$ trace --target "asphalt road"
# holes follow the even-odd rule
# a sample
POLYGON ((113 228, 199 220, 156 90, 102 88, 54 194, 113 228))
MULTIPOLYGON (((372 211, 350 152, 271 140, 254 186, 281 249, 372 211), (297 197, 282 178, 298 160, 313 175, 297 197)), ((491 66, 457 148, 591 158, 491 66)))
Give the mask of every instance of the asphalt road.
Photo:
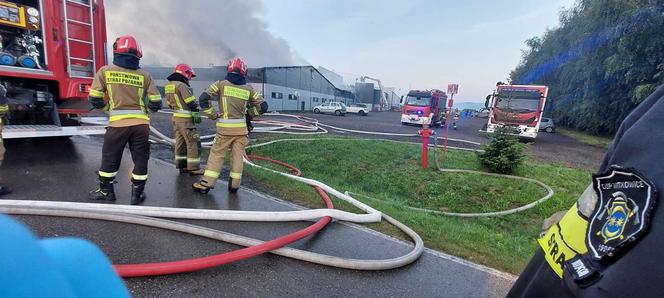
MULTIPOLYGON (((505 295, 513 281, 512 276, 441 253, 428 250, 419 260, 406 267, 386 271, 366 272, 325 267, 268 254, 233 264, 193 273, 126 280, 126 284, 136 297, 168 296, 173 297, 248 297, 279 296, 336 297, 352 296, 371 297, 387 296, 440 297, 497 297, 505 295)), ((101 143, 98 138, 75 137, 70 140, 7 140, 7 153, 4 166, 0 170, 0 181, 16 190, 2 199, 50 200, 84 202, 88 191, 97 187, 95 174, 100 162, 101 143)), ((20 220, 29 225, 40 237, 74 236, 88 239, 101 247, 115 263, 124 263, 163 261, 205 256, 235 249, 236 246, 184 234, 151 228, 99 221, 35 216, 19 216, 20 220)), ((170 164, 151 159, 146 205, 158 206, 244 210, 291 210, 297 207, 260 193, 243 188, 237 195, 229 195, 223 183, 208 195, 195 194, 188 189, 195 178, 179 175, 170 164)), ((409 251, 410 245, 365 228, 335 222, 318 234, 295 243, 293 247, 345 257, 374 259, 394 257, 409 251)), ((266 240, 307 226, 304 222, 274 223, 189 221, 205 226, 266 240)), ((127 152, 116 184, 117 204, 127 204, 129 200, 129 183, 130 163, 127 152)), ((156 155, 167 156, 169 151, 159 146, 152 146, 156 155)))

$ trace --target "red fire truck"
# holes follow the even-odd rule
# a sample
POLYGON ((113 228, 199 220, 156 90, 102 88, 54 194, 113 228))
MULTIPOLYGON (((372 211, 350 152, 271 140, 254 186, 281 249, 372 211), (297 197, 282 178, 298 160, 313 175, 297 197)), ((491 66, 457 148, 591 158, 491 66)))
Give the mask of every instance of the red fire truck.
POLYGON ((499 83, 496 88, 493 94, 487 96, 485 104, 490 112, 486 129, 486 133, 494 133, 497 128, 502 127, 509 127, 513 129, 513 133, 521 138, 530 139, 535 139, 538 133, 540 124, 546 101, 548 90, 548 86, 526 85, 508 85, 499 83))
POLYGON ((444 121, 448 98, 445 92, 437 89, 427 90, 422 91, 418 90, 412 90, 408 92, 407 96, 403 98, 403 104, 401 118, 401 123, 405 125, 408 124, 417 124, 421 125, 426 124, 433 126, 440 126, 444 121))
POLYGON ((102 0, 16 0, 6 1, 0 0, 0 84, 6 88, 10 107, 3 136, 9 138, 53 136, 65 136, 103 133, 103 127, 79 126, 80 116, 89 112, 88 93, 95 72, 106 63, 106 30, 104 5, 102 0))

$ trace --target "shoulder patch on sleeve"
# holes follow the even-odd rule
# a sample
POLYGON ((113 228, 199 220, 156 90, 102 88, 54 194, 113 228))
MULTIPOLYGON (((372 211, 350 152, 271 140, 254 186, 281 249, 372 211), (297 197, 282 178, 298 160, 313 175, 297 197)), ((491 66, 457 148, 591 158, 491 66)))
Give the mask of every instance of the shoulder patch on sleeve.
POLYGON ((627 249, 628 244, 636 241, 647 233, 651 220, 652 211, 657 199, 657 191, 654 184, 649 181, 643 176, 632 169, 627 169, 613 165, 606 173, 593 175, 593 188, 598 198, 594 209, 589 218, 589 223, 586 236, 586 242, 590 256, 596 260, 600 260, 613 257, 619 251, 627 249))

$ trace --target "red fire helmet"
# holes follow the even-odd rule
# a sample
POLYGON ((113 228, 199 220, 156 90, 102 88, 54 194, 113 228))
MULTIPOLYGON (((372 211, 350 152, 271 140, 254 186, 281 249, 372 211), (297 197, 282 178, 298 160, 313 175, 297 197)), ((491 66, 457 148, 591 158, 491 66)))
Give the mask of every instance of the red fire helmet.
POLYGON ((187 78, 188 80, 194 77, 196 77, 194 70, 188 65, 186 64, 178 64, 175 68, 174 72, 177 73, 181 74, 187 78))
POLYGON ((137 41, 133 36, 129 35, 125 35, 118 37, 115 41, 113 45, 113 54, 128 54, 133 55, 139 58, 142 58, 142 51, 140 46, 137 41))
POLYGON ((229 73, 233 73, 238 74, 242 76, 246 76, 247 71, 247 67, 243 60, 240 58, 236 58, 228 62, 227 68, 227 72, 229 73))

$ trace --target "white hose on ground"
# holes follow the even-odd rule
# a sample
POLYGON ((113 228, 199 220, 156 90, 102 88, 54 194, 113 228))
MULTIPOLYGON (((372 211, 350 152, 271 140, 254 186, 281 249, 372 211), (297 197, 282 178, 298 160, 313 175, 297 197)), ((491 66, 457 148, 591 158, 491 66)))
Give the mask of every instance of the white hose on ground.
POLYGON ((0 206, 6 206, 40 208, 58 208, 70 210, 85 211, 105 210, 109 212, 165 218, 234 221, 275 222, 300 221, 312 220, 328 216, 340 220, 358 223, 370 223, 381 221, 381 213, 360 202, 356 204, 351 197, 343 194, 344 200, 363 210, 367 210, 368 214, 357 214, 335 209, 312 209, 292 211, 251 211, 206 209, 196 209, 161 207, 129 205, 119 205, 92 203, 49 201, 17 200, 0 200, 0 206))
MULTIPOLYGON (((385 136, 408 137, 420 137, 416 134, 395 133, 368 131, 347 129, 333 126, 326 124, 321 123, 316 119, 308 117, 297 115, 276 113, 272 113, 267 113, 262 116, 279 116, 295 118, 301 121, 310 123, 322 128, 324 127, 336 130, 354 133, 360 134, 379 135, 385 136)), ((454 141, 457 142, 466 143, 479 146, 482 143, 472 141, 450 138, 446 138, 450 141, 454 141)), ((431 137, 438 139, 443 139, 439 137, 433 136, 431 137)))
MULTIPOLYGON (((310 135, 325 134, 329 132, 325 129, 312 125, 304 125, 287 122, 275 121, 266 121, 256 120, 255 123, 263 124, 268 125, 273 125, 268 127, 262 126, 254 127, 253 132, 262 133, 296 134, 301 135, 310 135), (299 132, 282 131, 287 129, 297 131, 299 132)), ((165 109, 159 111, 159 113, 168 114, 172 114, 173 110, 165 109)), ((216 136, 213 134, 211 135, 205 135, 200 137, 201 140, 213 138, 216 136)), ((211 143, 207 143, 206 142, 207 146, 211 146, 211 143)))
MULTIPOLYGON (((263 243, 264 241, 195 225, 167 220, 141 216, 106 212, 101 210, 68 210, 57 208, 24 207, 12 206, 0 206, 0 212, 18 215, 39 215, 91 219, 120 222, 140 225, 171 230, 199 236, 243 246, 253 246, 263 243)), ((398 228, 411 238, 414 244, 413 248, 406 254, 398 257, 380 260, 367 260, 344 258, 285 247, 270 251, 274 254, 298 260, 334 267, 358 270, 384 270, 398 268, 409 264, 418 259, 423 252, 424 248, 423 240, 416 232, 393 218, 383 214, 384 219, 398 228)))
MULTIPOLYGON (((554 192, 551 187, 540 181, 535 179, 525 177, 510 175, 491 173, 473 170, 455 169, 441 169, 438 163, 438 159, 435 160, 439 171, 451 173, 462 173, 477 174, 486 176, 506 178, 510 179, 521 180, 535 184, 543 188, 547 192, 544 196, 537 200, 523 206, 511 209, 493 212, 477 213, 469 213, 447 212, 403 205, 398 205, 411 210, 447 216, 466 217, 476 217, 499 216, 512 214, 530 209, 543 202, 549 199, 553 196, 554 192)), ((319 141, 323 140, 344 141, 386 141, 398 143, 418 144, 414 143, 390 140, 376 139, 353 139, 331 138, 310 138, 308 139, 280 139, 248 146, 247 149, 251 148, 255 148, 281 142, 300 141, 319 141)), ((378 199, 365 195, 346 191, 344 195, 358 195, 381 202, 392 203, 387 201, 378 199)), ((434 149, 437 150, 437 143, 433 143, 434 149)), ((434 151, 434 156, 437 157, 436 152, 434 151)), ((252 163, 247 163, 253 166, 256 166, 252 163)))
MULTIPOLYGON (((363 211, 368 213, 362 215, 350 213, 343 215, 347 218, 354 218, 354 220, 346 220, 353 222, 371 222, 368 218, 376 222, 380 221, 380 212, 361 202, 319 181, 290 174, 274 170, 257 165, 246 159, 243 159, 245 163, 253 167, 260 168, 264 170, 269 171, 312 186, 318 186, 328 193, 336 197, 349 203, 363 211), (359 221, 359 216, 360 217, 367 221, 359 221)), ((174 145, 174 140, 164 135, 153 127, 149 126, 152 132, 164 141, 168 142, 172 145, 174 145)), ((338 219, 342 219, 334 215, 328 215, 338 219)), ((257 145, 249 146, 246 148, 252 148, 257 145)), ((320 209, 323 210, 331 210, 329 209, 320 209)), ((339 213, 335 215, 341 216, 339 213)), ((238 212, 237 210, 232 212, 238 212)))
MULTIPOLYGON (((139 214, 164 217, 229 220, 252 220, 263 221, 267 217, 271 217, 270 221, 295 220, 304 220, 330 216, 338 219, 361 222, 370 217, 372 221, 379 221, 381 217, 398 228, 409 236, 415 244, 412 250, 405 255, 387 260, 362 260, 342 258, 285 247, 272 251, 272 253, 314 263, 342 268, 361 270, 382 270, 396 268, 412 263, 422 254, 424 247, 421 237, 411 229, 394 219, 354 199, 347 193, 342 193, 318 181, 268 169, 246 161, 250 165, 267 170, 310 185, 318 186, 337 197, 354 205, 369 214, 355 214, 333 209, 321 209, 281 212, 267 212, 273 215, 268 215, 263 212, 189 209, 82 203, 4 200, 0 200, 0 211, 13 214, 59 216, 115 221, 168 229, 197 235, 244 246, 260 245, 263 241, 216 230, 189 224, 130 214, 139 214), (372 218, 377 215, 378 219, 372 218)), ((153 141, 172 145, 174 141, 151 127, 151 131, 157 136, 153 141)), ((369 132, 343 129, 323 124, 322 126, 344 131, 393 136, 414 136, 412 135, 369 132)), ((284 141, 324 140, 324 137, 315 139, 284 139, 249 146, 254 148, 284 141)), ((293 116, 305 122, 313 123, 326 133, 316 119, 300 116, 280 114, 277 116, 293 116)), ((552 195, 551 189, 544 184, 533 179, 513 176, 512 178, 524 180, 540 184, 549 191, 547 199, 552 195)), ((477 172, 467 170, 446 170, 460 172, 477 172)), ((419 211, 429 212, 434 210, 423 209, 419 211)), ((478 174, 499 175, 480 172, 478 174)), ((473 144, 480 143, 458 140, 473 144)), ((298 127, 303 130, 309 130, 304 127, 298 127)))
POLYGON ((458 169, 445 169, 440 166, 437 153, 438 151, 438 144, 436 140, 434 140, 434 157, 437 168, 440 172, 455 173, 465 173, 478 174, 486 176, 508 178, 508 179, 521 180, 533 183, 545 189, 547 193, 541 198, 523 206, 506 210, 492 212, 478 213, 466 213, 446 212, 421 208, 406 206, 407 208, 423 212, 438 214, 449 216, 466 217, 502 216, 512 214, 530 209, 543 202, 551 198, 555 194, 552 188, 546 184, 538 180, 530 178, 518 176, 485 172, 472 170, 458 169))
MULTIPOLYGON (((437 157, 437 149, 439 137, 434 137, 434 144, 429 145, 434 147, 434 157, 439 171, 451 173, 466 173, 520 180, 536 184, 544 189, 547 193, 539 199, 523 206, 511 209, 493 212, 477 213, 470 213, 448 212, 408 206, 402 207, 416 211, 448 216, 467 217, 475 217, 500 216, 512 214, 530 209, 552 197, 554 193, 550 186, 538 180, 530 178, 511 175, 498 174, 479 171, 458 169, 442 169, 439 165, 437 157)), ((321 128, 326 127, 339 130, 362 134, 393 136, 420 136, 416 134, 409 134, 389 133, 366 131, 344 129, 320 123, 317 119, 298 115, 275 113, 267 113, 266 116, 280 116, 294 118, 321 128)), ((253 145, 247 147, 248 149, 273 144, 278 142, 293 141, 306 141, 329 140, 341 141, 349 139, 329 138, 313 138, 311 139, 281 139, 253 145)), ((247 164, 280 174, 281 175, 292 176, 292 175, 261 167, 245 160, 247 164)), ((399 143, 419 144, 417 143, 391 140, 387 139, 374 139, 374 141, 378 140, 399 143)), ((480 143, 470 141, 447 138, 453 140, 471 144, 480 145, 480 143)), ((480 151, 482 150, 454 147, 447 147, 453 149, 473 151, 480 151)), ((152 128, 151 128, 161 139, 170 139, 152 128)), ((379 200, 368 196, 360 194, 362 196, 372 199, 379 200)), ((343 194, 349 197, 349 191, 343 194)), ((293 176, 301 179, 307 179, 301 177, 293 176)))

